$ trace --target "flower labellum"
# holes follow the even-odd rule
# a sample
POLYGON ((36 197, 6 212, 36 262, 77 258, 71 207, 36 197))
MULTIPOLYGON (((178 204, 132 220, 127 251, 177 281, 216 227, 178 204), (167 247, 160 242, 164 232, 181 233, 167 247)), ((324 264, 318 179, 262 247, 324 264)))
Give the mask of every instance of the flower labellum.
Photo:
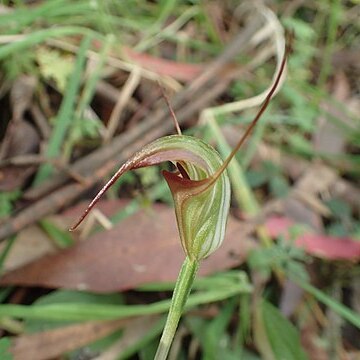
POLYGON ((216 182, 212 183, 212 177, 221 166, 222 161, 219 155, 214 149, 204 142, 192 137, 184 136, 177 136, 182 145, 189 151, 201 157, 201 161, 179 161, 177 164, 180 174, 175 174, 164 170, 163 174, 171 190, 173 196, 178 227, 183 248, 187 256, 191 259, 199 260, 208 256, 220 246, 224 238, 225 233, 226 221, 228 216, 230 201, 230 182, 226 170, 222 172, 216 182))

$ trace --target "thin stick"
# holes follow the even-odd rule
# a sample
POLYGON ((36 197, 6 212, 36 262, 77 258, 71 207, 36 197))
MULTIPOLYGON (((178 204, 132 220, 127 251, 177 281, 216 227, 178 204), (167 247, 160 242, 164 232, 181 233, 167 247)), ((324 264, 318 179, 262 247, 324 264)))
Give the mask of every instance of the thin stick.
POLYGON ((106 135, 105 133, 104 140, 105 142, 109 142, 115 133, 120 121, 122 112, 124 111, 129 100, 133 94, 139 84, 142 75, 140 67, 135 67, 131 72, 127 80, 120 93, 120 95, 111 114, 108 125, 106 135))
POLYGON ((171 105, 169 99, 164 90, 164 89, 160 83, 158 82, 159 87, 163 97, 168 107, 174 123, 175 128, 178 134, 178 135, 182 135, 182 133, 178 121, 171 105))

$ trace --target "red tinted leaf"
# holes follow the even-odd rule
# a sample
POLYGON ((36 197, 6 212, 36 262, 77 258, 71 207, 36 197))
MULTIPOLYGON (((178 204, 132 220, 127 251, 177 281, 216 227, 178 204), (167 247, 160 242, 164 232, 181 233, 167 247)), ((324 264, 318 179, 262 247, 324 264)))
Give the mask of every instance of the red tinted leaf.
MULTIPOLYGON (((295 245, 302 248, 311 255, 331 260, 346 260, 355 261, 360 259, 360 242, 347 237, 334 237, 321 234, 316 234, 307 232, 295 239, 295 245)), ((266 227, 271 237, 275 237, 282 235, 288 238, 290 227, 296 224, 286 217, 272 217, 266 221, 266 227)))
POLYGON ((128 57, 133 61, 145 68, 158 74, 163 75, 170 76, 178 80, 183 81, 188 81, 192 80, 204 70, 204 66, 200 64, 196 64, 182 63, 160 58, 147 54, 135 52, 135 51, 129 48, 124 48, 125 52, 128 57))
MULTIPOLYGON (((84 289, 96 292, 111 292, 132 289, 149 282, 168 281, 175 281, 184 256, 181 247, 173 209, 163 205, 156 204, 150 209, 140 211, 116 225, 112 230, 99 232, 69 249, 47 256, 3 276, 0 285, 11 284, 34 286, 41 286, 55 288, 84 289)), ((225 269, 229 269, 242 263, 249 252, 255 245, 246 235, 251 229, 240 222, 229 219, 226 237, 224 242, 217 252, 203 261, 200 271, 201 275, 210 274, 225 269)), ((68 215, 75 216, 84 205, 80 205, 72 210, 68 215)), ((104 202, 99 202, 100 207, 104 202)))

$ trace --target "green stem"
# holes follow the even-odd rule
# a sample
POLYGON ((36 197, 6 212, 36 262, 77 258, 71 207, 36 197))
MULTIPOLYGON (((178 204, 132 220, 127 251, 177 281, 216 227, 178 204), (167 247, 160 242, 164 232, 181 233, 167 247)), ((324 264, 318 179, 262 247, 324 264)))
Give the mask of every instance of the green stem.
POLYGON ((176 283, 169 312, 163 332, 154 360, 164 360, 166 359, 172 343, 177 327, 185 305, 194 281, 199 265, 199 261, 189 259, 187 256, 183 264, 176 283))

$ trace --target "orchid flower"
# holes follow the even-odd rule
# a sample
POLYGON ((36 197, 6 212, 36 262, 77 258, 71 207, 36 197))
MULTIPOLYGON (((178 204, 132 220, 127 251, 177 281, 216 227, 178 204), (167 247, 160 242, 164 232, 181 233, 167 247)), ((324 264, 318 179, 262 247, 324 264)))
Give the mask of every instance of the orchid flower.
POLYGON ((229 211, 231 192, 229 179, 226 170, 229 163, 253 129, 268 105, 277 88, 285 68, 287 56, 289 49, 287 48, 277 75, 269 93, 256 116, 232 152, 224 162, 215 149, 201 140, 190 136, 182 135, 177 124, 178 135, 166 136, 158 139, 147 145, 125 162, 94 198, 78 221, 70 230, 74 230, 83 220, 102 196, 116 181, 121 175, 130 170, 159 164, 165 161, 171 161, 178 169, 174 172, 162 171, 172 193, 175 207, 176 218, 182 246, 186 257, 176 282, 171 304, 166 322, 155 358, 159 360, 166 359, 183 310, 197 272, 201 260, 207 257, 220 246, 224 238, 227 219, 229 211))

